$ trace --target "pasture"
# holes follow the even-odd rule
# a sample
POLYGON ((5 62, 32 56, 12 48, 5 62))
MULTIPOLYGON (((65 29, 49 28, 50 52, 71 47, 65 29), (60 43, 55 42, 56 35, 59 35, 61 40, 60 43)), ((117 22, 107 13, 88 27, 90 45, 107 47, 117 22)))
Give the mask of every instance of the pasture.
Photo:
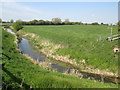
MULTIPOLYGON (((110 42, 105 39, 110 36, 110 31, 106 25, 58 25, 54 26, 50 25, 45 25, 43 26, 24 26, 24 27, 21 31, 37 34, 39 37, 40 35, 41 40, 47 39, 48 40, 51 42, 65 46, 64 48, 61 48, 56 51, 55 54, 63 55, 70 55, 71 60, 72 59, 75 59, 78 64, 82 61, 80 60, 85 60, 85 65, 91 65, 95 67, 95 68, 104 69, 108 69, 108 70, 113 72, 117 72, 118 62, 118 54, 113 52, 113 48, 117 46, 118 45, 118 41, 117 40, 110 42)), ((113 26, 113 34, 117 34, 118 33, 117 26, 113 26)))

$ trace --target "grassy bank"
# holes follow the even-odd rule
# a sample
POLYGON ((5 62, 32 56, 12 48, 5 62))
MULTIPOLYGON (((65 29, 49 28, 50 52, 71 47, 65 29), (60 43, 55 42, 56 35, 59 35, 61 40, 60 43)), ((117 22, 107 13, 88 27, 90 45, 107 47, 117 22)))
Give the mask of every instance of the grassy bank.
MULTIPOLYGON (((53 53, 56 54, 64 56, 69 55, 70 57, 68 58, 73 59, 75 59, 75 61, 78 65, 79 64, 84 61, 84 65, 89 66, 87 65, 91 65, 95 67, 96 68, 103 69, 107 69, 112 72, 117 72, 118 68, 118 59, 117 54, 113 52, 113 48, 118 45, 118 40, 110 42, 105 39, 109 36, 110 36, 110 31, 108 28, 108 26, 88 25, 65 25, 63 26, 25 26, 23 30, 20 31, 22 31, 30 33, 33 33, 39 36, 40 37, 38 41, 44 40, 48 40, 50 42, 64 46, 64 48, 59 48, 53 53)), ((113 34, 117 34, 118 30, 117 31, 117 27, 113 27, 113 34)), ((40 50, 42 46, 40 45, 38 45, 40 48, 40 50)), ((34 41, 36 42, 35 39, 34 41)))
POLYGON ((112 87, 117 88, 117 85, 113 84, 105 84, 100 82, 96 82, 92 81, 92 80, 80 79, 76 77, 65 75, 62 74, 57 72, 53 72, 48 70, 46 70, 42 68, 37 65, 34 64, 24 56, 20 54, 19 53, 16 48, 17 48, 16 44, 14 43, 15 37, 9 33, 5 31, 3 31, 2 40, 3 38, 3 47, 2 45, 3 51, 3 61, 2 76, 2 80, 3 88, 19 88, 21 87, 28 88, 32 87, 30 88, 114 88, 112 87))

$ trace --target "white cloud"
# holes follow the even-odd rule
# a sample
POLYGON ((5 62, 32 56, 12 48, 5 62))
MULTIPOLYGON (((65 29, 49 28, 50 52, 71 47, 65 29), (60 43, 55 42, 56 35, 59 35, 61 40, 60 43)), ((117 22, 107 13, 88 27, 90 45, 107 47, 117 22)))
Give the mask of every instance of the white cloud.
POLYGON ((5 2, 3 3, 2 12, 2 19, 4 20, 8 20, 12 19, 16 20, 20 19, 25 20, 35 19, 39 18, 40 15, 42 15, 42 11, 40 10, 35 9, 31 7, 26 6, 18 3, 12 2, 5 2))

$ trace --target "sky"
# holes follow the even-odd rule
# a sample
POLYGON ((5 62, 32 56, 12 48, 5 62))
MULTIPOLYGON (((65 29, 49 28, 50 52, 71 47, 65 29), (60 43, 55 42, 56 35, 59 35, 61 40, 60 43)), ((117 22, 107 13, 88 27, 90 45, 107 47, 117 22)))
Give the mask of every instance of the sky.
POLYGON ((3 20, 8 21, 12 19, 15 20, 19 20, 28 21, 36 19, 39 20, 51 20, 53 18, 61 18, 63 22, 65 19, 69 19, 71 21, 82 22, 86 23, 97 22, 102 23, 100 22, 107 23, 113 23, 113 24, 117 22, 118 20, 118 2, 2 2, 2 5, 0 4, 2 7, 2 15, 0 15, 0 18, 1 16, 3 20))
POLYGON ((118 2, 118 21, 120 21, 120 2, 118 2))

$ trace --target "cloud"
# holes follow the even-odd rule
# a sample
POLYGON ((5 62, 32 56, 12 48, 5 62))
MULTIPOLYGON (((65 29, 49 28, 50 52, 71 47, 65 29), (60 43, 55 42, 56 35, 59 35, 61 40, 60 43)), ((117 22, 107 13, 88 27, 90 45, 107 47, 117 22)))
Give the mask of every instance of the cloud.
POLYGON ((40 14, 41 16, 43 12, 41 11, 43 10, 38 10, 34 8, 26 6, 27 5, 22 5, 22 3, 10 2, 4 2, 2 8, 2 19, 4 20, 8 20, 12 19, 16 20, 20 19, 25 20, 36 19, 40 17, 40 14))

